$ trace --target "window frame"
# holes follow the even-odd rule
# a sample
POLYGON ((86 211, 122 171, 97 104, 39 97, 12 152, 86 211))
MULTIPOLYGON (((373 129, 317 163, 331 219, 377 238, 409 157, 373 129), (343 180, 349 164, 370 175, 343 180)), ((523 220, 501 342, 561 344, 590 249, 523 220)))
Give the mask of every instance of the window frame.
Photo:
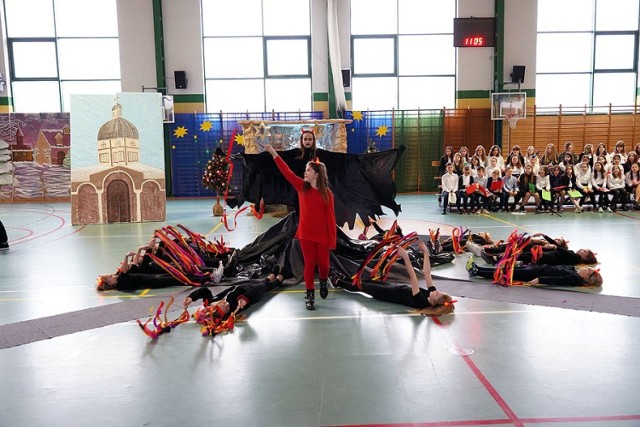
POLYGON ((8 37, 8 30, 9 25, 6 14, 6 5, 2 5, 5 13, 4 26, 4 35, 7 47, 8 71, 10 78, 11 92, 11 96, 14 97, 13 105, 16 105, 15 93, 13 90, 13 83, 44 82, 54 82, 57 84, 58 104, 58 112, 62 112, 69 111, 69 105, 66 105, 65 98, 65 93, 63 93, 63 83, 68 82, 118 82, 121 88, 122 77, 120 70, 118 79, 111 78, 107 79, 101 78, 86 78, 62 79, 60 75, 60 53, 59 40, 94 40, 99 39, 119 41, 119 29, 116 29, 117 36, 71 36, 59 37, 57 29, 58 23, 55 18, 55 0, 51 0, 51 5, 53 12, 53 27, 54 35, 49 37, 8 37), (16 76, 16 60, 14 50, 14 44, 18 43, 52 43, 54 48, 56 61, 56 77, 20 77, 16 76))

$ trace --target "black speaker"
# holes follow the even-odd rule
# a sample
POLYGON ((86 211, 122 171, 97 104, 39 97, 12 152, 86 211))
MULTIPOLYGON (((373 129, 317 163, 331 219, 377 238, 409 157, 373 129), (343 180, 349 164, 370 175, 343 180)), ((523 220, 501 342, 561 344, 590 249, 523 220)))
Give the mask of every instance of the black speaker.
POLYGON ((188 81, 186 76, 186 72, 184 71, 174 71, 175 85, 176 89, 186 89, 188 81))
POLYGON ((513 70, 511 74, 511 81, 514 83, 524 83, 525 73, 525 68, 527 68, 523 65, 513 65, 513 70))
POLYGON ((342 72, 343 87, 350 87, 351 81, 351 73, 350 69, 344 69, 340 71, 342 72))

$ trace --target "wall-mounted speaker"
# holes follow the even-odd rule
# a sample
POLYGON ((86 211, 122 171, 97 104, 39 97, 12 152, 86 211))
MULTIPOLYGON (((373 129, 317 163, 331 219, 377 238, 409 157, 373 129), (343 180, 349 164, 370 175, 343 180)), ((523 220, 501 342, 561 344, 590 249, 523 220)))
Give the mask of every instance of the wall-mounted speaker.
POLYGON ((514 65, 513 68, 511 75, 512 80, 512 83, 524 83, 525 73, 525 68, 527 68, 523 65, 514 65))
POLYGON ((351 85, 351 70, 349 69, 344 69, 340 71, 342 72, 343 87, 350 87, 351 85))
POLYGON ((186 89, 188 81, 186 76, 186 72, 184 71, 174 71, 175 85, 176 89, 186 89))

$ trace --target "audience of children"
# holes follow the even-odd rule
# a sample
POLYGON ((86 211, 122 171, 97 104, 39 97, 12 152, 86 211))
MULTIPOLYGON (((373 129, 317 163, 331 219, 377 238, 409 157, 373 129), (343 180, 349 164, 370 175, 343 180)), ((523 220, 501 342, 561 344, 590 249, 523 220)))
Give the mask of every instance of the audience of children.
POLYGON ((640 152, 640 142, 627 155, 623 141, 617 141, 612 152, 608 153, 606 143, 597 144, 594 152, 592 144, 585 144, 581 155, 575 155, 573 142, 565 142, 563 153, 559 155, 554 144, 548 143, 541 157, 534 146, 529 146, 523 156, 519 146, 514 145, 505 162, 500 146, 494 145, 487 152, 482 145, 477 146, 473 155, 469 158, 469 150, 463 146, 457 153, 448 145, 440 162, 443 172, 441 177, 442 196, 445 200, 443 214, 445 214, 450 203, 455 203, 459 214, 511 211, 526 212, 525 207, 533 196, 537 212, 552 211, 562 211, 565 204, 573 204, 576 213, 581 213, 586 206, 595 212, 614 212, 619 209, 627 211, 630 203, 634 209, 640 209, 640 152))

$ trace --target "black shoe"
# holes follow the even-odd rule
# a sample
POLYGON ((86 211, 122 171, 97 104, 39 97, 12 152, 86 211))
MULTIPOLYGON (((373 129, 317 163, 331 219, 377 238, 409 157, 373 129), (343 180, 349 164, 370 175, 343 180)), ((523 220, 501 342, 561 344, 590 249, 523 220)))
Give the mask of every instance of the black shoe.
POLYGON ((5 250, 9 249, 9 244, 7 243, 0 243, 0 250, 5 250))
POLYGON ((280 270, 280 266, 276 264, 277 265, 274 265, 271 271, 271 275, 272 273, 275 277, 276 276, 279 274, 280 270))
POLYGON ((315 290, 306 290, 305 302, 307 311, 308 310, 315 310, 315 290))
POLYGON ((319 284, 320 286, 320 296, 322 299, 326 299, 328 295, 328 285, 327 280, 320 280, 319 284))

